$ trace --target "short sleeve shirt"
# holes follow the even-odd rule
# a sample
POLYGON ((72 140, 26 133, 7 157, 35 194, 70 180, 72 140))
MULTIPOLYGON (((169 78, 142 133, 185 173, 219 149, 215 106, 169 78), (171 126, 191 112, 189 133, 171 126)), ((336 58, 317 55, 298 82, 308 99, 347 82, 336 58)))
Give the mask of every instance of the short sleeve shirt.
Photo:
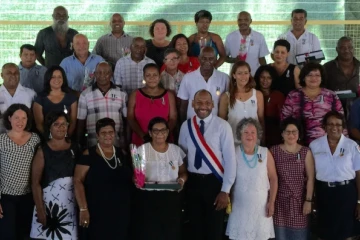
MULTIPOLYGON (((249 46, 247 52, 247 56, 245 61, 250 64, 251 69, 251 73, 253 77, 260 64, 258 59, 264 57, 269 54, 269 52, 264 36, 260 33, 251 29, 251 33, 248 37, 250 38, 249 42, 249 46)), ((238 57, 239 53, 241 39, 243 38, 239 30, 230 33, 226 38, 225 44, 225 48, 227 56, 234 58, 238 57)))
POLYGON ((350 139, 342 135, 335 151, 333 154, 331 153, 327 139, 327 135, 326 135, 313 141, 310 145, 311 150, 313 154, 315 162, 316 178, 318 180, 326 182, 338 182, 346 180, 351 180, 355 178, 356 174, 355 172, 360 170, 360 148, 358 144, 350 139))
POLYGON ((151 143, 146 143, 138 148, 144 148, 145 152, 146 162, 146 182, 176 182, 178 176, 179 168, 183 163, 183 159, 185 158, 185 154, 181 148, 173 144, 169 144, 166 152, 162 153, 157 151, 152 147, 151 143))
MULTIPOLYGON (((214 69, 212 76, 206 82, 200 72, 200 68, 195 71, 184 75, 182 82, 181 82, 179 90, 177 95, 180 99, 189 101, 189 103, 192 101, 196 92, 202 89, 206 89, 212 94, 212 98, 214 102, 214 107, 211 114, 217 115, 218 111, 218 106, 220 99, 221 94, 228 91, 229 77, 228 75, 224 73, 214 69)), ((188 104, 187 114, 187 118, 190 118, 195 115, 194 109, 192 108, 191 104, 188 104)))

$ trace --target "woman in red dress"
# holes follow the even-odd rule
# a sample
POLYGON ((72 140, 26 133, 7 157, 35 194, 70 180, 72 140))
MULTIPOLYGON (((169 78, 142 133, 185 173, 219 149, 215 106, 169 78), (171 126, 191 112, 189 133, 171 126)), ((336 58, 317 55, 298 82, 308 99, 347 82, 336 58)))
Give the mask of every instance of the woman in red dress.
POLYGON ((149 139, 148 131, 147 128, 150 120, 156 117, 161 117, 168 121, 170 133, 174 130, 177 120, 177 115, 175 97, 171 91, 168 91, 159 86, 160 80, 160 74, 157 65, 153 63, 150 63, 145 65, 143 69, 145 85, 143 88, 140 88, 131 93, 128 104, 127 121, 132 131, 131 143, 140 146, 149 139))

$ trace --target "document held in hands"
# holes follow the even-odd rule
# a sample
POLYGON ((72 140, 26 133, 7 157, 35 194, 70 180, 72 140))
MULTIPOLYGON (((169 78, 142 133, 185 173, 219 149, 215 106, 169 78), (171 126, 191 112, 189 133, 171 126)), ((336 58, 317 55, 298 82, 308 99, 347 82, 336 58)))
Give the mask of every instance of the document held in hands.
POLYGON ((325 59, 325 56, 322 50, 317 50, 319 51, 314 51, 309 53, 305 53, 296 55, 296 60, 299 65, 304 63, 308 61, 320 61, 325 59))

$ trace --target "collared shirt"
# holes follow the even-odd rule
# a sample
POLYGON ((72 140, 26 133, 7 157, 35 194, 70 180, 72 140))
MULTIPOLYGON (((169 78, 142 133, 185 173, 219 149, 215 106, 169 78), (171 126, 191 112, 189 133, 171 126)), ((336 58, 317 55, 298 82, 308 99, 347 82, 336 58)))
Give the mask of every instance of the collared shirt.
MULTIPOLYGON (((28 107, 31 108, 34 99, 36 95, 35 91, 29 88, 24 87, 19 83, 17 88, 13 96, 12 97, 3 84, 0 88, 0 114, 3 115, 6 110, 13 104, 18 104, 16 103, 24 104, 28 107)), ((6 131, 5 127, 4 127, 2 119, 0 121, 0 133, 5 133, 6 131)))
MULTIPOLYGON (((206 142, 212 150, 221 163, 224 169, 223 183, 222 186, 221 191, 229 193, 230 189, 233 184, 235 180, 236 174, 236 164, 235 151, 232 131, 230 125, 224 120, 216 116, 210 114, 207 118, 203 119, 205 123, 204 128, 204 137, 206 142)), ((201 167, 198 170, 194 167, 196 148, 190 136, 187 121, 182 124, 180 131, 179 139, 179 143, 180 147, 184 150, 188 157, 188 171, 190 172, 202 174, 211 174, 212 172, 203 160, 201 167)), ((200 120, 197 116, 196 120, 199 125, 200 120)))
POLYGON ((287 62, 295 65, 298 65, 296 61, 296 60, 295 56, 299 54, 309 53, 315 51, 321 50, 320 42, 317 36, 314 34, 305 29, 304 33, 297 39, 291 31, 293 29, 291 29, 284 35, 279 36, 279 38, 282 38, 287 40, 290 44, 290 50, 289 55, 287 59, 287 62))
MULTIPOLYGON (((260 64, 258 59, 267 56, 269 52, 264 36, 260 33, 252 29, 248 37, 249 39, 249 46, 247 50, 246 62, 250 65, 251 69, 251 73, 253 77, 260 64)), ((238 29, 227 35, 226 39, 225 44, 226 55, 233 58, 237 58, 239 54, 241 40, 243 37, 238 29)))
POLYGON ((174 76, 170 75, 165 69, 160 75, 160 81, 164 89, 172 90, 177 94, 182 80, 184 76, 184 73, 179 70, 178 70, 174 76))
POLYGON ((66 39, 67 43, 65 49, 60 46, 55 33, 51 25, 48 27, 40 30, 37 36, 35 44, 36 52, 41 55, 45 52, 45 66, 48 68, 53 65, 59 65, 62 60, 66 57, 70 56, 73 52, 72 44, 73 38, 78 32, 71 28, 69 28, 66 35, 66 39))
POLYGON ((183 79, 180 85, 179 91, 177 96, 181 99, 189 101, 187 112, 187 119, 195 115, 194 109, 192 107, 190 102, 192 101, 194 96, 196 92, 202 89, 208 90, 212 95, 212 99, 214 103, 214 107, 211 114, 218 115, 218 106, 221 94, 224 92, 228 91, 229 79, 228 75, 215 69, 214 70, 212 75, 206 83, 204 77, 200 74, 200 68, 195 71, 184 75, 183 79))
POLYGON ((36 147, 40 143, 40 139, 37 134, 33 133, 29 140, 21 146, 12 141, 6 133, 0 134, 0 197, 1 194, 16 195, 14 196, 24 195, 31 192, 31 184, 30 180, 31 172, 31 166, 32 160, 34 156, 36 147))
POLYGON ((130 47, 133 39, 134 38, 129 35, 125 33, 120 37, 119 38, 115 37, 111 32, 100 37, 97 41, 92 53, 95 54, 99 55, 109 62, 114 66, 115 66, 116 62, 122 57, 127 55, 130 54, 130 47))
POLYGON ((68 82, 69 87, 76 91, 81 91, 92 84, 94 79, 94 74, 97 64, 105 60, 101 56, 90 54, 89 55, 85 63, 86 64, 82 64, 74 54, 66 58, 59 64, 65 71, 68 82))
POLYGON ((82 92, 79 99, 78 107, 78 111, 77 118, 80 120, 86 120, 86 124, 88 133, 88 146, 92 146, 97 143, 96 134, 96 122, 100 119, 106 117, 112 118, 115 122, 116 138, 115 146, 119 146, 120 141, 123 141, 123 122, 122 117, 126 117, 127 111, 127 94, 121 91, 120 88, 111 83, 111 87, 105 95, 105 97, 95 82, 91 87, 89 87, 82 92))
POLYGON ((35 64, 34 66, 29 69, 22 66, 21 62, 19 65, 20 77, 20 82, 22 86, 32 89, 38 94, 42 92, 44 87, 44 77, 45 73, 47 70, 47 68, 43 66, 35 64))
POLYGON ((313 141, 310 145, 311 150, 313 154, 315 162, 316 178, 318 180, 326 182, 338 182, 346 180, 350 180, 355 178, 356 174, 355 172, 360 170, 360 148, 357 143, 350 139, 342 135, 336 149, 332 155, 327 139, 327 135, 326 135, 313 141))
POLYGON ((151 63, 155 63, 153 60, 145 56, 144 55, 144 59, 137 63, 131 59, 131 53, 128 56, 121 58, 117 61, 114 73, 114 80, 116 85, 120 85, 122 90, 126 92, 129 96, 133 90, 135 90, 144 86, 143 79, 143 69, 146 64, 151 63))
POLYGON ((360 61, 355 58, 353 58, 354 64, 354 70, 350 78, 346 76, 340 67, 338 61, 338 57, 335 58, 335 59, 328 62, 324 64, 324 70, 325 68, 327 79, 326 77, 325 87, 329 89, 334 91, 345 90, 350 90, 355 93, 357 94, 358 93, 359 81, 359 75, 360 61))

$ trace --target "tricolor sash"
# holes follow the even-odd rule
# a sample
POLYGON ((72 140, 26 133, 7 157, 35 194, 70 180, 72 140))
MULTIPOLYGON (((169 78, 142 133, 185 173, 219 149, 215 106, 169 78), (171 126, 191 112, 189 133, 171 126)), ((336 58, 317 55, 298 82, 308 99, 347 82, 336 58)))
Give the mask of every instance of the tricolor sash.
POLYGON ((187 120, 190 136, 197 150, 199 150, 201 154, 202 159, 210 169, 215 176, 217 177, 220 182, 223 182, 224 169, 221 163, 210 147, 209 147, 200 131, 200 129, 196 121, 196 116, 195 116, 191 119, 187 120))

